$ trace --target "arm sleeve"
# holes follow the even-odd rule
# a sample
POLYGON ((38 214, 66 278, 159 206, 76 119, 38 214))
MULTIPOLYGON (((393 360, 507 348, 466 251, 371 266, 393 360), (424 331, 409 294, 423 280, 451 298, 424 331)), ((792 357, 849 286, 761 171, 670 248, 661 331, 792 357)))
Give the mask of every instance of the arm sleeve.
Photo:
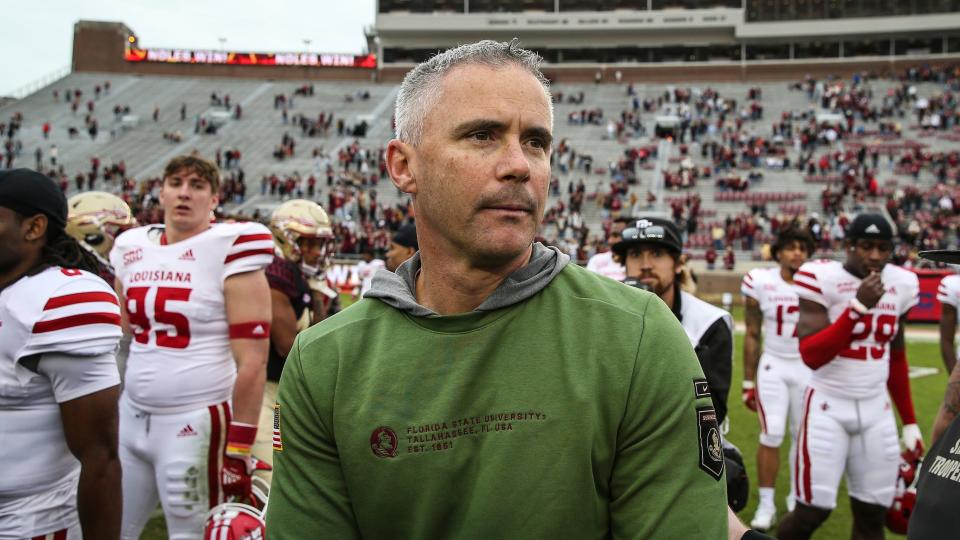
MULTIPOLYGON (((274 439, 274 473, 266 520, 268 537, 274 540, 317 538, 359 539, 360 535, 353 512, 342 471, 332 424, 332 414, 325 414, 322 409, 329 411, 332 404, 317 403, 312 396, 301 358, 301 335, 297 338, 285 364, 278 391, 274 439)), ((336 371, 320 374, 325 381, 335 381, 336 371)), ((311 365, 323 365, 322 359, 310 357, 311 365)), ((329 395, 318 398, 332 402, 333 393, 329 391, 329 395)))
POLYGON ((745 275, 741 283, 741 292, 743 296, 751 298, 759 301, 758 295, 755 289, 756 284, 755 284, 753 276, 753 271, 745 275))
POLYGON ((915 411, 910 390, 909 369, 905 350, 891 348, 890 355, 890 363, 887 386, 891 398, 894 402, 903 424, 916 424, 915 411))
POLYGON ((56 402, 61 403, 100 391, 120 384, 120 378, 114 353, 107 353, 94 356, 81 356, 59 353, 48 353, 41 356, 37 366, 37 372, 50 380, 56 402))
POLYGON ((726 485, 723 480, 701 469, 700 410, 712 408, 708 397, 696 398, 694 380, 702 379, 703 375, 691 345, 678 321, 664 303, 653 300, 647 306, 627 404, 618 434, 616 454, 610 482, 610 513, 612 538, 725 538, 727 533, 726 485))
POLYGON ((800 299, 808 300, 824 306, 829 307, 828 303, 823 293, 822 286, 815 273, 811 271, 807 265, 803 265, 794 275, 794 289, 800 299))
POLYGON ((800 338, 799 343, 799 349, 803 362, 810 368, 815 370, 825 365, 836 357, 840 352, 849 347, 852 342, 852 334, 859 317, 848 307, 832 324, 813 334, 800 338))
POLYGON ((267 228, 258 223, 244 223, 238 234, 234 237, 225 257, 223 279, 236 274, 253 271, 265 268, 273 261, 274 253, 274 245, 272 235, 267 228))
POLYGON ((732 370, 733 340, 731 330, 725 320, 721 318, 715 322, 704 334, 695 349, 696 354, 710 387, 712 399, 718 418, 718 423, 722 423, 726 416, 727 408, 727 400, 731 384, 732 370))

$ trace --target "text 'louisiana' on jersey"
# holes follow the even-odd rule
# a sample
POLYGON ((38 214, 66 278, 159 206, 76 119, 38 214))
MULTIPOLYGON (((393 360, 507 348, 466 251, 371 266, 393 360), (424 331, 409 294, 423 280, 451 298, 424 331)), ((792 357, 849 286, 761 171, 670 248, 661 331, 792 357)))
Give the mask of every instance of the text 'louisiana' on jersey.
MULTIPOLYGON (((114 352, 121 337, 119 302, 114 292, 96 275, 81 270, 52 267, 35 274, 23 277, 0 292, 0 442, 0 461, 11 465, 0 477, 0 499, 42 492, 79 471, 79 463, 67 447, 58 405, 50 379, 23 365, 25 361, 53 353, 76 356, 78 361, 114 352)), ((73 398, 120 383, 118 374, 111 374, 101 380, 79 380, 69 383, 73 398)))
POLYGON ((223 402, 230 398, 236 374, 236 366, 231 352, 224 297, 224 281, 232 275, 263 269, 273 260, 274 248, 271 232, 258 222, 215 224, 202 233, 171 245, 164 243, 163 226, 147 226, 129 230, 119 236, 110 257, 122 290, 133 336, 125 380, 125 392, 135 405, 149 412, 174 413, 223 402))
POLYGON ((764 351, 779 359, 800 360, 797 329, 799 321, 799 298, 793 287, 782 278, 779 267, 753 269, 744 276, 741 285, 741 294, 757 301, 763 315, 763 343, 764 351))
MULTIPOLYGON (((813 372, 809 386, 840 397, 860 399, 875 395, 878 388, 884 388, 889 373, 890 343, 899 330, 899 319, 918 303, 919 282, 915 273, 888 263, 880 274, 886 291, 877 304, 854 325, 851 346, 838 354, 837 358, 813 372)), ((795 275, 795 289, 800 298, 825 306, 832 324, 848 308, 850 299, 855 297, 862 280, 846 271, 841 262, 820 260, 805 263, 795 275)))

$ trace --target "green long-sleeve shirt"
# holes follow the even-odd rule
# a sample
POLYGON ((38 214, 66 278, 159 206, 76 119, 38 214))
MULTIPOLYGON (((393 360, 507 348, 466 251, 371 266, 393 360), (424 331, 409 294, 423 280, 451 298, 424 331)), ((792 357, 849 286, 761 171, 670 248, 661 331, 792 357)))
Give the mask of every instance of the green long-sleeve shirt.
POLYGON ((726 498, 714 415, 698 361, 680 325, 665 304, 656 297, 569 265, 535 296, 503 309, 452 316, 413 317, 378 300, 367 299, 299 335, 286 363, 279 388, 277 425, 279 436, 267 522, 270 540, 321 538, 503 539, 574 538, 724 538, 726 534, 726 498))

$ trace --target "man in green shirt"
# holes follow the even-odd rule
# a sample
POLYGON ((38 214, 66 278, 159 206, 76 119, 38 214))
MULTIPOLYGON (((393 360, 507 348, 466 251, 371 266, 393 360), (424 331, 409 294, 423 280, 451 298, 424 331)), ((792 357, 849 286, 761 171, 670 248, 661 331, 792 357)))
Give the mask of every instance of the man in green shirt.
POLYGON ((722 448, 709 390, 689 340, 668 307, 654 295, 605 279, 575 265, 561 251, 533 242, 544 211, 550 174, 553 111, 547 82, 539 71, 540 57, 511 43, 485 41, 451 49, 414 68, 403 81, 396 104, 397 138, 387 145, 388 172, 397 188, 412 195, 420 250, 394 273, 379 271, 365 299, 299 335, 285 364, 276 405, 274 472, 266 529, 271 540, 310 538, 608 538, 723 538, 728 535, 722 448))

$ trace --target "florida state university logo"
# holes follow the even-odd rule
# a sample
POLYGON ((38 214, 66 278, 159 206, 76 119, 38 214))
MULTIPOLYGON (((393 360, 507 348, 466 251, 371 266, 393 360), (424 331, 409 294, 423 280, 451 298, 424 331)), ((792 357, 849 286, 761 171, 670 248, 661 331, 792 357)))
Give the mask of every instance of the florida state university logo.
POLYGON ((382 426, 374 430, 370 438, 370 447, 375 456, 382 458, 392 458, 397 456, 398 438, 395 432, 390 427, 382 426))

